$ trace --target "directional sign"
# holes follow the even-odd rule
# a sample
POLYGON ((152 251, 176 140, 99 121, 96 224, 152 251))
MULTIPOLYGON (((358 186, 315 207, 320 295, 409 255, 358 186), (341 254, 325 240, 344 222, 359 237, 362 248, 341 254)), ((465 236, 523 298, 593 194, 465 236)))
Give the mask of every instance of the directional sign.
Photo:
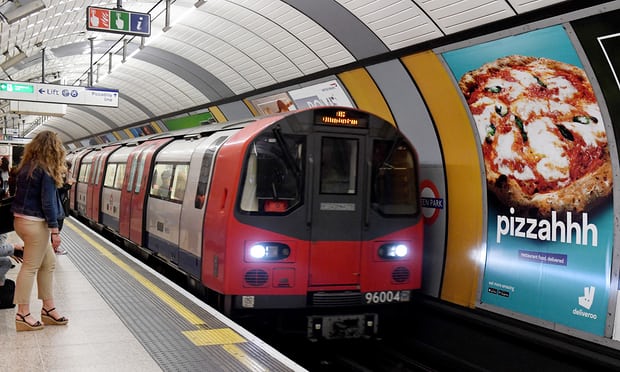
POLYGON ((0 82, 0 91, 4 92, 27 93, 34 93, 34 86, 31 84, 27 84, 7 82, 0 82))
POLYGON ((87 21, 86 30, 108 32, 144 36, 150 36, 151 32, 150 26, 151 26, 150 14, 146 13, 140 13, 127 11, 120 9, 111 9, 88 6, 86 15, 87 21))
POLYGON ((6 81, 0 81, 0 99, 22 101, 57 103, 67 104, 111 107, 118 107, 119 96, 118 90, 114 89, 47 84, 6 81))

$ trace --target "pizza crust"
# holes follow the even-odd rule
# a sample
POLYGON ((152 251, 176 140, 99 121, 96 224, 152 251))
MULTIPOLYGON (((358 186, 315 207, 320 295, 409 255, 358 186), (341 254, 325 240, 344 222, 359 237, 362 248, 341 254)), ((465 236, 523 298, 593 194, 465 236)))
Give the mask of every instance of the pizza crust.
POLYGON ((503 204, 515 208, 516 213, 548 218, 553 210, 560 215, 569 212, 580 214, 586 212, 602 203, 611 193, 613 180, 612 169, 610 161, 606 161, 595 171, 587 174, 563 188, 554 191, 529 195, 523 192, 519 184, 512 178, 487 170, 487 186, 503 204))
POLYGON ((561 214, 568 212, 579 213, 587 212, 611 195, 613 179, 612 169, 606 136, 599 111, 597 119, 587 112, 593 104, 598 109, 591 86, 583 70, 575 66, 558 61, 527 56, 514 55, 497 59, 463 75, 459 82, 459 86, 472 110, 482 142, 488 189, 505 205, 525 214, 549 217, 552 211, 561 214), (556 153, 544 153, 532 148, 534 142, 532 136, 538 135, 529 124, 545 119, 549 129, 543 133, 544 137, 534 138, 548 146, 555 146, 556 153), (539 172, 542 159, 550 174, 557 163, 558 179, 543 180, 543 184, 538 184, 542 174, 531 175, 517 172, 539 172), (531 82, 524 88, 511 80, 518 73, 524 74, 531 82), (545 83, 551 83, 554 78, 564 79, 560 90, 555 84, 553 92, 545 83), (516 112, 517 99, 529 109, 526 116, 516 112), (530 90, 548 90, 543 98, 528 95, 530 90), (572 174, 573 167, 588 169, 576 179, 572 174), (502 135, 509 140, 509 147, 502 147, 497 140, 502 135), (587 125, 579 123, 574 119, 581 116, 590 121, 587 125), (504 174, 502 170, 507 168, 509 163, 513 170, 504 174), (509 84, 515 84, 521 91, 513 91, 509 84), (571 107, 563 113, 556 107, 571 107), (494 86, 498 81, 504 86, 494 86), (592 170, 591 164, 599 164, 592 170), (574 156, 567 156, 567 152, 574 156))

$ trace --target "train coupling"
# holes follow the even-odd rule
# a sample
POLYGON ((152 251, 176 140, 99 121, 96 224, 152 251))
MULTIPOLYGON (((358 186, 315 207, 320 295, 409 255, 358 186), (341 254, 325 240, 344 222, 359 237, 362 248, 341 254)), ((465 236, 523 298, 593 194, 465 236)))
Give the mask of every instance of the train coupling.
POLYGON ((327 340, 348 339, 371 338, 378 333, 378 314, 370 313, 364 314, 338 315, 313 315, 307 317, 307 338, 315 342, 321 339, 327 340))

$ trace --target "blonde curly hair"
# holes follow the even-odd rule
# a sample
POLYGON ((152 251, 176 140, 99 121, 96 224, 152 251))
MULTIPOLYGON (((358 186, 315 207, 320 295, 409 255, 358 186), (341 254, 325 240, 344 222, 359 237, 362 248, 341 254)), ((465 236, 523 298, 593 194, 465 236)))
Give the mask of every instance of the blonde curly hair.
POLYGON ((37 134, 25 147, 24 154, 17 170, 21 170, 24 165, 31 163, 29 177, 38 166, 45 171, 53 178, 57 187, 63 186, 63 176, 66 172, 65 160, 66 152, 57 134, 49 130, 45 130, 37 134))

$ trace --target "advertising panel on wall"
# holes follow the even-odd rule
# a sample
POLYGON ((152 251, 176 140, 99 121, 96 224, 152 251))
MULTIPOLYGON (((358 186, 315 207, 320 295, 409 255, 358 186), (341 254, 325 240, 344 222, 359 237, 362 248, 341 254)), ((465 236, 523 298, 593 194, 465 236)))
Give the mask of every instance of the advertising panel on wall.
POLYGON ((282 112, 292 111, 297 110, 291 99, 287 93, 279 93, 272 95, 263 97, 250 100, 253 105, 260 115, 268 115, 277 113, 282 112))
POLYGON ((504 309, 601 336, 605 333, 606 317, 610 294, 611 260, 614 222, 612 196, 613 177, 607 136, 600 109, 579 57, 563 26, 554 26, 442 53, 443 57, 456 79, 468 105, 481 144, 488 190, 487 251, 481 290, 481 303, 504 309))
POLYGON ((289 93, 298 109, 322 106, 337 106, 354 107, 343 88, 340 85, 337 80, 332 80, 326 82, 315 84, 311 86, 289 91, 289 93))

